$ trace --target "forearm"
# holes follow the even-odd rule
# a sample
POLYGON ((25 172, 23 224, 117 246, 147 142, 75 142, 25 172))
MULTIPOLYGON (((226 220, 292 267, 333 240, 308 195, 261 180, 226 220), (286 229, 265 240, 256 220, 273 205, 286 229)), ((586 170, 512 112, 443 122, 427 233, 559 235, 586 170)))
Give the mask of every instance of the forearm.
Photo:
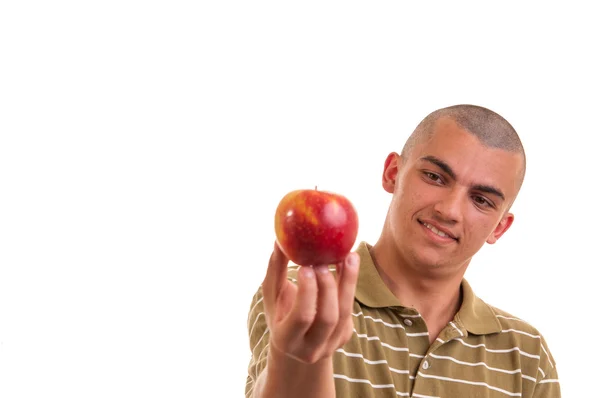
POLYGON ((270 349, 268 355, 267 366, 261 374, 256 383, 254 390, 253 398, 303 398, 307 397, 316 398, 335 398, 335 388, 333 374, 332 357, 325 358, 313 364, 305 364, 288 357, 276 351, 276 349, 270 349))

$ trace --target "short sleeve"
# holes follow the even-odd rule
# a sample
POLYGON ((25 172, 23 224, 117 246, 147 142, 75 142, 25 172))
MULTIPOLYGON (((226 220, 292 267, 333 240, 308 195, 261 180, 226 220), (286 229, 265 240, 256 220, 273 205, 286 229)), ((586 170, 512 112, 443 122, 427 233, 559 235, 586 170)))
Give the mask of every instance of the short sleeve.
POLYGON ((535 389, 533 394, 533 398, 560 398, 561 394, 560 385, 557 371, 555 366, 547 373, 546 373, 545 377, 538 382, 535 389))

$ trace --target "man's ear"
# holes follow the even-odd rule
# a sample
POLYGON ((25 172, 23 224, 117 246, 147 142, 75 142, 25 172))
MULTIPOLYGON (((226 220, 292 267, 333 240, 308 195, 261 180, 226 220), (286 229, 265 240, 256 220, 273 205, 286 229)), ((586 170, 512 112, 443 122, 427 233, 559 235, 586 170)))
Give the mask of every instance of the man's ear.
POLYGON ((395 188, 396 180, 401 162, 402 162, 402 157, 395 152, 391 152, 387 157, 384 164, 384 168, 382 178, 382 185, 385 191, 389 193, 393 193, 395 188))
POLYGON ((507 213, 501 220, 498 224, 494 230, 487 239, 486 242, 490 244, 496 243, 499 238, 509 229, 512 224, 514 220, 514 215, 511 213, 507 213))

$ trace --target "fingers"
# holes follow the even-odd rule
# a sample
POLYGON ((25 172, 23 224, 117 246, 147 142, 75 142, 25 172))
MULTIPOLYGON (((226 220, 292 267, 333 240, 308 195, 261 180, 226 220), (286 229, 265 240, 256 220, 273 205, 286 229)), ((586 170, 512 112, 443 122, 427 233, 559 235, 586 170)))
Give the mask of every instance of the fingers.
POLYGON ((276 245, 270 260, 263 288, 264 292, 266 312, 280 313, 272 331, 273 344, 286 354, 300 361, 310 363, 331 354, 352 336, 353 328, 352 312, 359 271, 359 257, 357 253, 350 253, 343 263, 337 265, 337 279, 327 266, 299 266, 296 285, 287 284, 287 266, 288 260, 276 245))
POLYGON ((305 266, 301 266, 298 271, 298 281, 297 283, 298 289, 293 306, 290 312, 283 323, 284 334, 292 336, 291 340, 301 340, 304 335, 314 322, 315 316, 317 312, 317 306, 318 288, 316 272, 312 267, 305 266))
POLYGON ((327 266, 315 267, 317 284, 318 290, 316 304, 316 312, 312 327, 307 332, 305 336, 306 343, 310 345, 316 345, 323 341, 327 340, 336 328, 338 321, 339 314, 338 307, 338 296, 336 280, 327 266))
MULTIPOLYGON (((323 356, 332 355, 334 351, 350 339, 353 332, 353 325, 352 312, 359 271, 359 255, 352 252, 338 268, 338 281, 326 266, 315 267, 316 285, 317 292, 310 291, 317 296, 311 296, 311 302, 315 307, 309 312, 307 307, 306 318, 303 318, 304 323, 291 326, 298 332, 307 331, 303 336, 299 336, 300 340, 296 340, 297 347, 301 347, 296 353, 307 362, 311 362, 323 356)), ((298 297, 302 296, 299 291, 298 297)))

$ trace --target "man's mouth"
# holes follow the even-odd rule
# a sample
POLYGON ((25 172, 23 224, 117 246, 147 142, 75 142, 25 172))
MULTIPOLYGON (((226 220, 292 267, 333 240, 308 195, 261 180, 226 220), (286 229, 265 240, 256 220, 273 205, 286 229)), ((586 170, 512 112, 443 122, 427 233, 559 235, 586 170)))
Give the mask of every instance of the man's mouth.
POLYGON ((419 222, 434 233, 441 237, 448 238, 456 240, 459 240, 454 236, 452 235, 448 232, 442 231, 433 225, 423 221, 419 220, 419 222))

